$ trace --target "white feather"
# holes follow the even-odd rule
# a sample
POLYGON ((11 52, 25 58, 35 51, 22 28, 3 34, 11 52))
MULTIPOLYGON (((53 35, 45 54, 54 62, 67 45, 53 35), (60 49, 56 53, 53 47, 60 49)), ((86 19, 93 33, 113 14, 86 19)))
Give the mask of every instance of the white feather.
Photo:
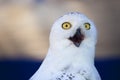
POLYGON ((35 74, 29 79, 31 80, 101 80, 99 75, 94 65, 94 63, 95 47, 97 40, 97 32, 95 27, 92 21, 89 19, 84 15, 80 13, 72 12, 74 13, 69 13, 63 16, 56 21, 53 26, 50 35, 50 45, 47 56, 46 57, 42 64, 35 74), (79 47, 76 47, 68 38, 74 35, 76 31, 77 28, 80 28, 82 33, 85 37, 83 41, 81 43, 79 47), (63 30, 61 26, 63 22, 70 22, 72 25, 71 29, 67 30, 63 30), (87 22, 88 22, 91 24, 91 28, 92 29, 88 30, 85 29, 83 24, 87 22))

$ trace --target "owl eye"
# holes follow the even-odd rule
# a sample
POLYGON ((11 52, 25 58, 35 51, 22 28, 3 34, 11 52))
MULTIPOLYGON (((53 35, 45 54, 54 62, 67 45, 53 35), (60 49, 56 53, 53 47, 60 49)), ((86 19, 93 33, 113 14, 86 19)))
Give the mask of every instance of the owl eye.
POLYGON ((67 22, 65 22, 62 24, 62 28, 66 30, 70 29, 72 27, 71 23, 67 22))
POLYGON ((90 28, 90 23, 85 23, 84 26, 86 30, 89 30, 90 28))

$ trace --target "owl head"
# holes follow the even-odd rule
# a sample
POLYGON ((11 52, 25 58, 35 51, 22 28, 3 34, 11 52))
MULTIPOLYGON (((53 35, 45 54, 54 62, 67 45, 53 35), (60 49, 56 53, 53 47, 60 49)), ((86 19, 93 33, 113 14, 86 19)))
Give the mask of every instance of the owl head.
POLYGON ((55 47, 59 45, 61 45, 65 47, 69 45, 73 46, 77 48, 81 47, 79 46, 85 43, 87 43, 91 45, 95 45, 97 41, 97 33, 96 28, 94 24, 89 18, 82 14, 77 12, 70 12, 72 13, 68 13, 61 17, 57 20, 55 22, 53 25, 50 35, 50 45, 54 46, 55 47))

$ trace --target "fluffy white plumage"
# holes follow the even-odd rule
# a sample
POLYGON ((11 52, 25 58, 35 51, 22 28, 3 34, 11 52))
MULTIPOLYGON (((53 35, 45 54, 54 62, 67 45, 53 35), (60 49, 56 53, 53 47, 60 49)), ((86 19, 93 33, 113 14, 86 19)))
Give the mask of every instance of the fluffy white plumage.
POLYGON ((35 74, 29 79, 31 80, 101 80, 99 75, 94 65, 95 46, 97 41, 97 32, 94 23, 84 15, 80 13, 76 12, 71 12, 59 18, 53 25, 50 35, 50 45, 47 56, 46 57, 42 64, 35 74))

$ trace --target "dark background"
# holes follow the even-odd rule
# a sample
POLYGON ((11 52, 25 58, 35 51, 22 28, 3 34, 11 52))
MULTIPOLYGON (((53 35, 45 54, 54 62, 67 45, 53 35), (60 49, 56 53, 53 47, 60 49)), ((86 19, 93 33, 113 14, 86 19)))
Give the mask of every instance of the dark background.
MULTIPOLYGON (((6 60, 0 61, 0 80, 28 80, 36 71, 39 67, 42 62, 42 61, 33 60, 25 59, 10 60, 12 59, 8 60, 6 60)), ((102 79, 103 80, 120 80, 120 59, 114 58, 116 59, 102 60, 95 60, 95 65, 96 67, 99 72, 102 79)))

